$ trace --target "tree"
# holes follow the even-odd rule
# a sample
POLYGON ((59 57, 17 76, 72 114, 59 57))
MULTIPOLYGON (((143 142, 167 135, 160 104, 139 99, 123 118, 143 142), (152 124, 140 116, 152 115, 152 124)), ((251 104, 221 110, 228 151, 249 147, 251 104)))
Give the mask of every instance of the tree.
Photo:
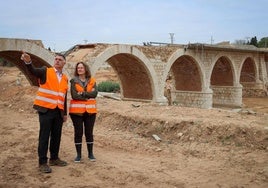
POLYGON ((249 45, 250 43, 250 45, 254 45, 254 46, 258 47, 258 43, 256 35, 255 37, 251 38, 249 45))
POLYGON ((268 48, 268 37, 265 37, 261 38, 261 39, 258 43, 258 47, 263 48, 268 48))

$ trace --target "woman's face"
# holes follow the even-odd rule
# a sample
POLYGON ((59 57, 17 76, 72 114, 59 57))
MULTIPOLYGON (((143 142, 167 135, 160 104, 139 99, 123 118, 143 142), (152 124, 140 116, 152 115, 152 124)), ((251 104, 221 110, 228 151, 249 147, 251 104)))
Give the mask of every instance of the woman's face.
POLYGON ((79 65, 78 63, 77 70, 78 75, 85 75, 85 66, 84 68, 83 64, 80 63, 79 65))

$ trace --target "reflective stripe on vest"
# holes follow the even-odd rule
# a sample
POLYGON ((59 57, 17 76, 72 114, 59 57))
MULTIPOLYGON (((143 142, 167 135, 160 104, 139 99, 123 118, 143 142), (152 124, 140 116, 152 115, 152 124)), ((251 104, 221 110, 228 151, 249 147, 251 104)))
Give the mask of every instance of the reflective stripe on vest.
POLYGON ((96 100, 94 99, 90 99, 85 101, 79 100, 70 100, 69 113, 86 113, 84 112, 91 113, 97 113, 97 111, 96 100))
POLYGON ((49 98, 38 96, 37 95, 36 99, 42 101, 54 104, 58 104, 58 103, 63 105, 65 103, 62 101, 58 100, 54 100, 49 98))
POLYGON ((60 96, 64 98, 65 98, 65 94, 61 92, 57 92, 50 90, 42 88, 40 88, 37 90, 44 93, 51 94, 56 96, 60 96))

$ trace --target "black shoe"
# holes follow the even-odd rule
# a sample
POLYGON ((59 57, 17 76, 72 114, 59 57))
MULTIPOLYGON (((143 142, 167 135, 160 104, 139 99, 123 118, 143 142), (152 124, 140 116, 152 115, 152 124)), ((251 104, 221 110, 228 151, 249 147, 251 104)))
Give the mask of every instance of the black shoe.
POLYGON ((66 166, 67 164, 67 162, 59 159, 51 160, 51 158, 49 162, 50 166, 66 166))
POLYGON ((39 167, 40 172, 45 173, 51 173, 52 171, 52 169, 46 164, 40 164, 39 167))
POLYGON ((74 162, 79 163, 81 162, 81 158, 82 157, 78 156, 74 159, 74 162))
POLYGON ((93 154, 89 155, 88 157, 91 162, 95 162, 96 160, 96 159, 93 154))

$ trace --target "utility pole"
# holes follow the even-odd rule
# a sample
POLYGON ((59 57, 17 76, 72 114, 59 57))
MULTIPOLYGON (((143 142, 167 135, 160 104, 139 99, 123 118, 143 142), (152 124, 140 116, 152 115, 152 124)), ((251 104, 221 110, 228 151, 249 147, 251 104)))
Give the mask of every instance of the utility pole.
POLYGON ((211 36, 211 45, 212 45, 214 41, 213 36, 211 36))
POLYGON ((175 43, 174 42, 174 33, 168 33, 170 34, 171 44, 175 43))

